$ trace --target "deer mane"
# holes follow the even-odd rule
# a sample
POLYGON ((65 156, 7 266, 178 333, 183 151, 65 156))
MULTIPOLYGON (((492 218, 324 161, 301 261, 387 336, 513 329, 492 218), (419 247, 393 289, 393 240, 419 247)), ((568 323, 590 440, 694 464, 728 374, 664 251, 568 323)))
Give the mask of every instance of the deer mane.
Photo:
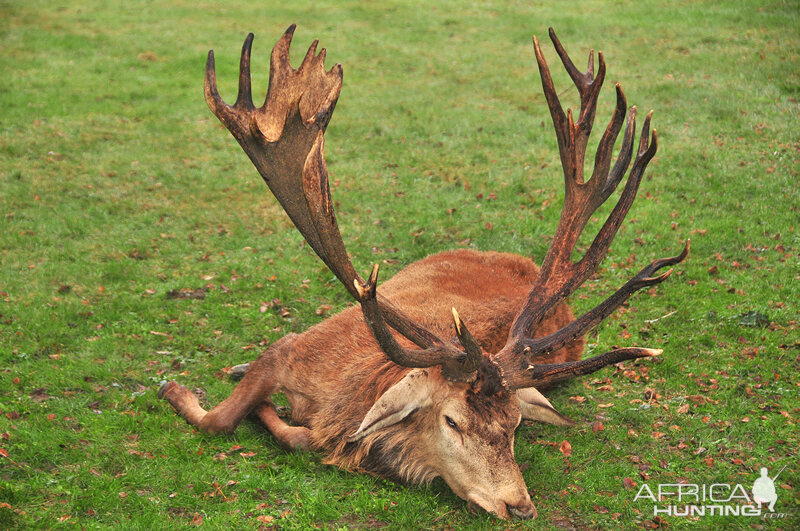
POLYGON ((326 454, 324 462, 347 470, 365 472, 381 477, 388 477, 408 483, 418 483, 430 481, 438 475, 428 464, 425 451, 410 434, 424 432, 425 425, 424 414, 413 414, 403 421, 371 434, 357 441, 348 442, 348 436, 357 430, 362 419, 372 405, 391 387, 400 381, 411 369, 396 365, 385 357, 377 348, 374 355, 361 358, 362 364, 359 368, 357 390, 351 395, 332 396, 309 420, 313 436, 312 445, 326 454))

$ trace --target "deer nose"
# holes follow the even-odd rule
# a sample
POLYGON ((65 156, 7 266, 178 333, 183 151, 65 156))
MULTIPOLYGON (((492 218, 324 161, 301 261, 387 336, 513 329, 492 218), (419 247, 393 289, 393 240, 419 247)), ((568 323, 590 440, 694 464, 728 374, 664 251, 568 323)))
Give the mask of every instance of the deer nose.
POLYGON ((532 502, 528 500, 515 506, 507 503, 506 505, 508 512, 517 518, 524 519, 531 519, 537 517, 537 511, 535 506, 532 502))

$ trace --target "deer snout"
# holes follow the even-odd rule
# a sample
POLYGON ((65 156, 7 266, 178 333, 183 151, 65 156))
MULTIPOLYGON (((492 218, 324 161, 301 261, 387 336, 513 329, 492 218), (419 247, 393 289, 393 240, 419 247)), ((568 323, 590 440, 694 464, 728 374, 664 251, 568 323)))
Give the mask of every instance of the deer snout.
POLYGON ((480 507, 488 512, 496 514, 499 518, 506 519, 513 517, 523 519, 530 519, 537 517, 537 511, 535 506, 527 493, 513 502, 502 501, 502 498, 493 500, 487 493, 477 491, 473 491, 466 498, 469 502, 470 508, 480 507))
POLYGON ((521 504, 516 505, 506 504, 507 509, 510 514, 517 518, 524 519, 531 519, 537 517, 537 511, 535 506, 529 499, 521 504))

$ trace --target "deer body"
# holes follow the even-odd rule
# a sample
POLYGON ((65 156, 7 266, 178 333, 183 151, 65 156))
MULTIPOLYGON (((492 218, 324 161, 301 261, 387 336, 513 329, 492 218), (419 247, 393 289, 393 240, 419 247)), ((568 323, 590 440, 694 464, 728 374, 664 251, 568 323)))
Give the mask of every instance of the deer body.
MULTIPOLYGON (((210 432, 229 432, 249 413, 256 412, 286 449, 315 449, 326 454, 326 463, 412 483, 427 481, 442 475, 442 469, 452 468, 453 463, 437 463, 435 443, 428 435, 439 425, 441 415, 422 410, 379 434, 356 441, 347 441, 379 398, 412 371, 389 361, 370 333, 359 307, 348 308, 299 334, 284 337, 254 361, 230 398, 208 413, 201 410, 195 424, 210 432), (276 418, 269 402, 271 395, 282 391, 291 406, 291 427, 276 418)), ((437 335, 451 335, 451 308, 458 307, 483 349, 499 349, 507 339, 510 323, 517 314, 538 273, 538 267, 528 258, 506 253, 459 250, 440 253, 411 264, 381 285, 381 293, 437 335)), ((507 514, 507 505, 522 514, 531 505, 522 477, 511 474, 484 485, 487 490, 511 492, 503 507, 486 506, 487 510, 507 514)), ((484 416, 476 419, 481 426, 491 423, 493 417, 504 417, 513 434, 521 413, 515 395, 511 394, 463 417, 484 416)), ((503 445, 484 445, 486 470, 507 469, 496 461, 513 460, 513 445, 505 440, 503 445)), ((426 369, 439 401, 449 398, 462 402, 465 389, 452 389, 436 368, 426 369)), ((560 304, 538 330, 540 335, 549 335, 575 318, 566 304, 560 304)), ((197 411, 196 397, 185 387, 172 385, 161 394, 175 404, 184 399, 197 411)), ((580 340, 552 354, 550 362, 565 362, 580 359, 584 343, 580 340)), ((467 476, 474 483, 475 472, 467 476)))
POLYGON ((250 85, 251 33, 242 48, 238 98, 232 106, 225 103, 217 92, 213 51, 207 57, 205 95, 211 110, 232 133, 304 238, 361 307, 351 307, 300 334, 290 334, 273 343, 252 365, 229 398, 207 412, 192 392, 175 382, 166 382, 158 392, 192 425, 209 432, 231 432, 248 413, 257 416, 284 447, 291 450, 314 449, 324 452, 326 463, 414 483, 441 476, 457 495, 503 518, 535 516, 536 511, 514 457, 514 432, 523 418, 565 426, 573 422, 559 414, 538 389, 621 361, 658 355, 659 350, 628 346, 581 360, 583 336, 641 288, 664 282, 672 270, 654 277, 657 270, 684 260, 689 243, 680 255, 653 261, 597 307, 575 320, 564 300, 595 272, 632 203, 646 167, 656 152, 656 131, 650 136, 648 114, 637 150, 633 150, 636 108, 630 109, 617 162, 611 167, 613 145, 625 122, 626 100, 618 84, 616 110, 598 146, 592 178, 584 180, 582 164, 606 67, 601 53, 596 77, 592 51, 587 72, 579 73, 551 29, 550 37, 582 100, 577 119, 563 111, 537 39, 534 47, 559 146, 566 187, 563 211, 553 239, 539 269, 529 258, 504 253, 460 250, 433 255, 407 267, 377 289, 378 267, 365 280, 355 272, 339 232, 328 183, 323 136, 342 86, 342 65, 324 70, 325 49, 317 55, 314 41, 298 70, 288 64, 293 25, 272 49, 268 95, 262 108, 253 106, 250 85), (613 193, 634 160, 616 206, 580 260, 571 260, 576 243, 592 213, 613 193), (279 417, 269 397, 283 391, 292 408, 291 426, 279 417))

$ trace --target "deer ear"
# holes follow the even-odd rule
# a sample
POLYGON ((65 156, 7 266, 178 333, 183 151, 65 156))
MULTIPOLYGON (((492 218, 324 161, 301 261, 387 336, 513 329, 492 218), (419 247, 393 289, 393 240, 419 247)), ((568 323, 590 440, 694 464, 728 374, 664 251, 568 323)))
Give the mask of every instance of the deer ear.
POLYGON ((517 395, 523 419, 533 420, 560 426, 570 426, 575 425, 574 421, 556 411, 546 397, 534 387, 530 387, 517 390, 517 395))
POLYGON ((375 403, 364 418, 356 432, 346 439, 350 442, 354 442, 380 429, 394 424, 401 421, 416 410, 428 406, 432 403, 429 376, 427 369, 413 369, 402 380, 387 390, 375 403))

